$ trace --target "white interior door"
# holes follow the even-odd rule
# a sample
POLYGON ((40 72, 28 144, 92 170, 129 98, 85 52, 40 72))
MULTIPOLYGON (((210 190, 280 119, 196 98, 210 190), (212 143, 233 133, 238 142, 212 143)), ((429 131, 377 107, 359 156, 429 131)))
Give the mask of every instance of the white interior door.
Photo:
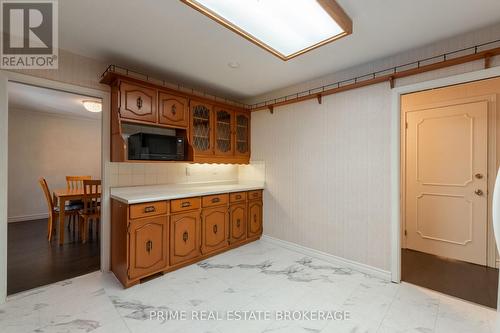
POLYGON ((437 255, 479 264, 486 265, 487 253, 487 129, 488 104, 487 100, 469 103, 457 104, 410 112, 406 113, 407 128, 406 139, 406 240, 407 248, 437 255))

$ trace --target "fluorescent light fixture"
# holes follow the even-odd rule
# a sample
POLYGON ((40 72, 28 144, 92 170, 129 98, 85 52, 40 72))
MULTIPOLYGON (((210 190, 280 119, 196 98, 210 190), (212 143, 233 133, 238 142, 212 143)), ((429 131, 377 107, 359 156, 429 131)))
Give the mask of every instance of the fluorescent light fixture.
POLYGON ((86 101, 82 101, 83 105, 87 111, 95 113, 98 113, 102 111, 102 103, 100 102, 85 100, 86 101))
POLYGON ((334 0, 202 0, 180 0, 207 16, 284 60, 288 60, 299 55, 352 33, 352 21, 334 0))

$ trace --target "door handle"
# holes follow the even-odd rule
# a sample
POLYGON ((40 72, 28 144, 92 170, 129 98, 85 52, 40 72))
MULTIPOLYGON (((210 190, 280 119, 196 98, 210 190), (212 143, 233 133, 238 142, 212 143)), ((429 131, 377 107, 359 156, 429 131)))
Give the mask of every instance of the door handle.
POLYGON ((237 223, 236 224, 239 229, 240 226, 240 219, 237 219, 237 223))
POLYGON ((215 225, 214 224, 213 229, 214 234, 216 234, 218 230, 217 225, 215 225))
POLYGON ((138 97, 137 100, 137 105, 138 109, 141 109, 143 104, 143 101, 141 97, 138 97))
POLYGON ((146 243, 146 250, 148 253, 149 254, 152 250, 153 246, 152 246, 153 244, 151 240, 148 240, 146 243))
POLYGON ((484 194, 482 190, 478 189, 475 191, 475 193, 476 195, 481 196, 484 194))
POLYGON ((183 234, 183 241, 186 243, 188 239, 188 233, 186 230, 183 234))

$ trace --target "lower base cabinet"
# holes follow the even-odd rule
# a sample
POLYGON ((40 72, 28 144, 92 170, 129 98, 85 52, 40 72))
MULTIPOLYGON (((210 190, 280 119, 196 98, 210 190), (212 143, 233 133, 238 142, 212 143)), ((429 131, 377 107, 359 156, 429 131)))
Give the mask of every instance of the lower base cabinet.
POLYGON ((200 221, 200 211, 195 211, 172 215, 170 218, 170 230, 171 234, 170 241, 170 246, 171 250, 170 257, 170 265, 175 265, 187 261, 200 255, 200 243, 199 239, 200 221))
POLYGON ((166 243, 168 239, 168 216, 157 217, 140 219, 131 221, 129 234, 130 264, 128 275, 130 279, 133 279, 142 276, 151 274, 161 270, 168 264, 168 247, 166 243))
POLYGON ((228 209, 227 205, 218 207, 203 209, 202 214, 202 243, 201 250, 202 254, 207 254, 228 246, 228 227, 229 226, 228 209))
POLYGON ((230 225, 229 240, 230 244, 234 244, 245 240, 247 236, 247 206, 246 202, 243 203, 231 204, 229 213, 230 217, 230 225))
POLYGON ((263 230, 262 215, 262 211, 263 205, 261 199, 259 200, 253 200, 248 203, 248 226, 247 237, 250 238, 261 237, 263 230))
POLYGON ((262 190, 214 195, 130 205, 125 204, 115 199, 111 199, 111 270, 125 287, 130 287, 155 274, 168 272, 207 258, 211 256, 258 239, 262 236, 262 190))

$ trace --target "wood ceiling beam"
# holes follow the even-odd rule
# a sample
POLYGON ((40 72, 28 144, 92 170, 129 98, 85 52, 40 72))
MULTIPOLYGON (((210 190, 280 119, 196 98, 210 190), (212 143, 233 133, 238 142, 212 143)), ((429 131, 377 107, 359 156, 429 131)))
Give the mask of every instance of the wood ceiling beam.
MULTIPOLYGON (((500 55, 500 47, 472 54, 444 60, 439 62, 393 73, 356 82, 321 91, 320 95, 325 96, 363 87, 387 81, 391 83, 391 88, 393 88, 395 79, 406 77, 457 65, 479 60, 484 59, 486 68, 490 67, 490 59, 495 56, 500 55)), ((313 99, 318 97, 317 93, 310 94, 282 101, 261 106, 251 109, 251 112, 263 110, 273 110, 277 107, 296 103, 313 99)))

